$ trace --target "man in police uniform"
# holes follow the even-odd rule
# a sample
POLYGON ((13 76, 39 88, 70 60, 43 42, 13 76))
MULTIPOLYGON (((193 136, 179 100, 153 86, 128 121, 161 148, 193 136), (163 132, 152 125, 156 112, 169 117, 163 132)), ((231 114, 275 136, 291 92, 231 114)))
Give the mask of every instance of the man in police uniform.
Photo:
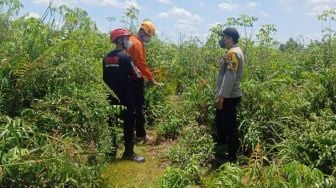
POLYGON ((218 33, 222 37, 219 43, 221 48, 225 48, 228 50, 225 58, 220 61, 220 66, 216 82, 216 115, 215 120, 217 132, 217 144, 220 146, 226 145, 228 148, 228 160, 232 162, 237 160, 237 154, 239 147, 238 131, 237 118, 237 107, 240 102, 242 95, 240 85, 240 81, 243 75, 244 59, 244 54, 240 48, 237 44, 239 39, 239 35, 238 31, 234 28, 226 28, 226 29, 218 33))

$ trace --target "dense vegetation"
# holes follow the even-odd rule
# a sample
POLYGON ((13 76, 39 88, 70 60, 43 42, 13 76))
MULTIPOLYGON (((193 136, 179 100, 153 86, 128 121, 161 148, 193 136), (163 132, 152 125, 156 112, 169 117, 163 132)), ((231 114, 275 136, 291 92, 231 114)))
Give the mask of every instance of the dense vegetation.
MULTIPOLYGON (((148 62, 154 69, 155 77, 166 84, 161 87, 150 87, 146 94, 148 109, 147 113, 148 125, 157 130, 159 142, 169 138, 177 141, 167 152, 167 157, 172 163, 156 187, 183 187, 191 185, 200 185, 208 187, 336 187, 336 38, 334 28, 323 27, 323 41, 311 41, 306 46, 292 39, 281 45, 272 38, 277 26, 268 24, 262 26, 256 34, 256 39, 250 38, 249 32, 258 18, 242 15, 237 18, 228 18, 226 22, 211 29, 211 35, 204 44, 196 38, 183 39, 177 44, 172 44, 156 38, 147 46, 148 62), (241 144, 239 160, 238 164, 226 163, 214 172, 209 173, 215 147, 213 139, 214 101, 214 85, 218 59, 225 54, 224 50, 218 48, 216 32, 226 26, 233 26, 241 29, 243 37, 240 44, 245 52, 247 61, 242 85, 244 93, 239 115, 241 132, 240 136, 241 144)), ((107 35, 98 31, 94 23, 83 9, 73 9, 63 6, 56 8, 49 7, 41 18, 16 17, 21 5, 18 0, 6 0, 0 2, 0 174, 0 187, 20 187, 24 186, 41 187, 99 187, 105 185, 101 175, 101 169, 108 161, 109 152, 122 143, 122 135, 116 118, 120 108, 109 106, 105 97, 110 91, 103 83, 101 77, 101 58, 112 48, 107 35), (108 127, 107 121, 110 115, 114 116, 114 127, 108 127)), ((317 17, 322 23, 335 23, 336 9, 332 9, 317 17)), ((133 20, 137 18, 138 11, 131 7, 125 14, 130 28, 134 28, 133 20)))

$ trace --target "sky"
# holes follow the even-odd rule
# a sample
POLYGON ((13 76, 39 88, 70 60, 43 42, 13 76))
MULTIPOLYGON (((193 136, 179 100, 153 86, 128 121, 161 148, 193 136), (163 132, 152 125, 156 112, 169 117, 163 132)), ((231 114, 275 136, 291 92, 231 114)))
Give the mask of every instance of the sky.
MULTIPOLYGON (((198 36, 203 42, 209 35, 209 28, 218 23, 224 24, 228 17, 238 17, 243 14, 259 18, 254 27, 254 35, 262 24, 276 24, 277 32, 274 37, 281 42, 287 41, 290 37, 307 41, 311 39, 316 40, 321 39, 321 24, 315 16, 319 14, 324 10, 336 7, 336 0, 234 0, 170 0, 54 0, 54 5, 60 5, 65 4, 71 7, 78 7, 86 10, 91 18, 102 32, 107 33, 112 29, 121 27, 120 20, 126 8, 132 5, 139 9, 139 24, 143 19, 148 18, 153 22, 157 29, 158 37, 164 40, 174 42, 178 41, 180 36, 187 38, 191 36, 198 36), (117 20, 111 23, 105 18, 113 16, 117 20)), ((21 15, 28 13, 32 16, 39 17, 47 8, 49 0, 20 0, 24 7, 21 11, 21 15)))

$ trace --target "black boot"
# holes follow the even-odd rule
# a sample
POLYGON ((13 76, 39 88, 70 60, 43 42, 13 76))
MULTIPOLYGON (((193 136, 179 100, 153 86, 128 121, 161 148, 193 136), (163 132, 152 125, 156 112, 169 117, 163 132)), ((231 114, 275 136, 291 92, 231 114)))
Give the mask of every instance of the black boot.
POLYGON ((140 142, 144 143, 148 142, 150 139, 147 135, 143 137, 136 137, 135 140, 138 144, 140 142))
POLYGON ((134 153, 128 153, 124 152, 122 156, 122 159, 134 161, 139 163, 143 163, 145 162, 145 158, 141 156, 139 156, 134 153))

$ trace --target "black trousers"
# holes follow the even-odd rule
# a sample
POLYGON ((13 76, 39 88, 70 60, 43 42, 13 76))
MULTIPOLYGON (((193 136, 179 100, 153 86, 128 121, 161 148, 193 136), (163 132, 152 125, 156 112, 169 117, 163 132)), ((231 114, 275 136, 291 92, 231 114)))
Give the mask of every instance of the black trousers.
POLYGON ((220 145, 226 145, 228 148, 228 152, 229 158, 236 158, 239 147, 238 129, 237 120, 237 107, 241 100, 241 96, 237 98, 224 98, 223 107, 221 110, 216 110, 215 122, 217 131, 217 144, 220 145))
POLYGON ((142 79, 136 79, 138 80, 133 80, 131 86, 132 84, 132 89, 134 98, 135 106, 135 122, 136 136, 139 137, 145 137, 146 135, 145 126, 144 128, 145 122, 145 112, 146 108, 145 103, 145 89, 144 80, 142 79))
POLYGON ((116 94, 120 101, 111 95, 108 98, 109 101, 111 105, 122 105, 126 107, 126 109, 122 111, 121 115, 124 122, 123 123, 124 143, 125 149, 125 153, 129 154, 133 154, 134 152, 134 138, 135 116, 135 104, 131 86, 110 86, 110 87, 114 92, 116 94))

